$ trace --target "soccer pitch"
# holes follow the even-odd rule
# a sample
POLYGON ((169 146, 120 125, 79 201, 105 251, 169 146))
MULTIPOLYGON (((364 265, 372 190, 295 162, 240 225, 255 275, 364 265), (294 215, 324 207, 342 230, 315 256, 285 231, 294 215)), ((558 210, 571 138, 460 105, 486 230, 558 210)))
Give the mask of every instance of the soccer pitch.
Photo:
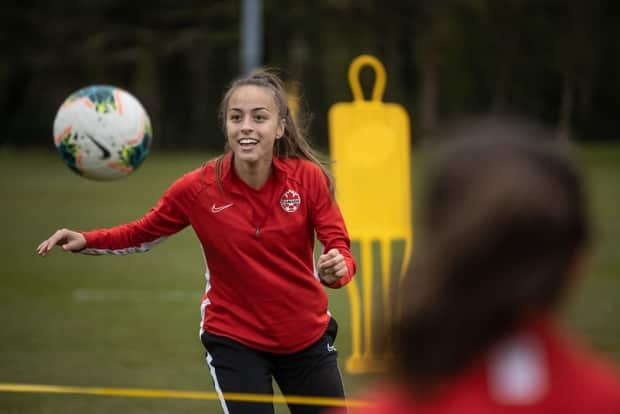
MULTIPOLYGON (((191 229, 170 238, 149 253, 117 257, 92 257, 55 251, 46 258, 38 258, 34 252, 38 243, 59 227, 86 229, 111 226, 138 218, 151 207, 170 184, 183 173, 199 166, 210 154, 173 154, 153 153, 133 176, 114 182, 93 182, 79 177, 65 167, 54 152, 0 150, 0 187, 3 236, 0 240, 2 267, 0 282, 0 383, 42 384, 63 386, 156 389, 214 392, 198 336, 200 296, 204 288, 204 266, 199 245, 191 229)), ((620 185, 620 146, 599 145, 579 148, 577 153, 589 185, 596 228, 596 242, 592 257, 590 277, 582 281, 567 305, 565 316, 568 323, 600 349, 620 360, 620 256, 616 252, 620 239, 620 185)), ((138 398, 38 393, 9 393, 0 391, 0 413, 78 412, 187 413, 219 412, 219 402, 206 400, 138 398)), ((329 290, 331 310, 341 325, 337 343, 342 368, 351 348, 348 296, 343 290, 329 290)), ((365 375, 350 375, 343 371, 346 392, 353 397, 373 378, 365 375)), ((413 191, 417 195, 417 183, 423 171, 423 153, 416 151, 413 158, 413 191)), ((277 412, 289 412, 282 406, 277 406, 277 412)))

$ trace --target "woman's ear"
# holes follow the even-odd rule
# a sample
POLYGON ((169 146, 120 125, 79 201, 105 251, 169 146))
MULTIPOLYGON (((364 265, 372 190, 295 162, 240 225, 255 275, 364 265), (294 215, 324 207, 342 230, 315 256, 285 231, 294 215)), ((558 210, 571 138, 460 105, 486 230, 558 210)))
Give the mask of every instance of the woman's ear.
POLYGON ((589 269, 590 271, 591 253, 588 247, 581 247, 574 255, 568 264, 566 270, 566 276, 567 282, 563 294, 564 299, 559 300, 565 302, 576 290, 576 285, 582 282, 584 278, 588 277, 589 269))
POLYGON ((286 129, 286 120, 285 118, 281 118, 276 132, 276 139, 280 139, 283 136, 286 129))
POLYGON ((571 284, 576 282, 587 275, 589 271, 591 259, 591 255, 590 250, 586 247, 582 247, 575 253, 568 266, 567 270, 569 279, 571 280, 571 284))

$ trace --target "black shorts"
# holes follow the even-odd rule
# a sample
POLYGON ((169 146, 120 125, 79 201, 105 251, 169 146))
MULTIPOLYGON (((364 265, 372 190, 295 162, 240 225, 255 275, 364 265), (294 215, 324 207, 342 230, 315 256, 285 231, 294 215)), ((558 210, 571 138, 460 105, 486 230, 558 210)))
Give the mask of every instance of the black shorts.
MULTIPOLYGON (((337 333, 337 322, 332 318, 324 335, 315 343, 302 351, 291 354, 276 354, 259 351, 241 344, 228 338, 203 332, 201 339, 206 349, 206 357, 215 388, 219 395, 224 413, 236 414, 241 413, 272 414, 274 410, 272 403, 258 403, 231 401, 226 401, 223 394, 230 393, 244 393, 273 395, 272 378, 276 381, 284 395, 294 395, 336 398, 345 398, 341 375, 337 363, 337 353, 334 344, 337 333)), ((326 407, 305 405, 288 404, 292 414, 321 413, 326 407)))

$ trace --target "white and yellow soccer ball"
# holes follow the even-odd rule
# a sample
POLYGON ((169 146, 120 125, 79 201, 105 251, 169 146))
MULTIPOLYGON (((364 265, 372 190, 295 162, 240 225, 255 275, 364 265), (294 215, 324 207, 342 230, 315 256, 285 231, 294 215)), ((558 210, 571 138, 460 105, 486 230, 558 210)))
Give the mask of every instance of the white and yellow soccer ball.
POLYGON ((146 111, 137 99, 125 90, 110 85, 94 85, 80 89, 69 96, 60 107, 56 115, 53 128, 54 143, 66 165, 72 170, 84 177, 97 180, 112 180, 127 176, 137 169, 147 157, 152 140, 151 122, 146 111))

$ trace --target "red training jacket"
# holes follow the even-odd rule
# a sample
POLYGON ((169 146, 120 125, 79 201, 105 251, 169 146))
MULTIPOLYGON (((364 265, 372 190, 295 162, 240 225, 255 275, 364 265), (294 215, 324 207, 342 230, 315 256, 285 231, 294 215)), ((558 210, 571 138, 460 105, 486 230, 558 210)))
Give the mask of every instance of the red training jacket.
POLYGON ((404 384, 384 385, 367 397, 373 406, 351 410, 351 414, 549 414, 620 414, 620 377, 616 367, 566 334, 548 319, 544 318, 531 324, 520 332, 496 345, 486 356, 447 383, 435 394, 426 399, 415 398, 404 384))
POLYGON ((219 188, 215 174, 215 162, 210 162, 178 179, 165 193, 154 208, 139 220, 112 228, 84 232, 87 244, 82 254, 123 254, 146 251, 165 238, 191 224, 202 246, 206 267, 206 287, 201 306, 201 331, 230 338, 252 348, 273 353, 293 353, 308 347, 322 336, 330 318, 327 295, 317 276, 313 256, 315 233, 326 251, 336 247, 344 257, 349 272, 331 287, 339 288, 351 280, 356 268, 350 249, 350 241, 341 213, 328 188, 326 177, 318 166, 306 160, 273 158, 274 173, 259 191, 249 187, 238 178, 231 166, 232 157, 230 152, 224 159, 222 173, 223 193, 219 188))

